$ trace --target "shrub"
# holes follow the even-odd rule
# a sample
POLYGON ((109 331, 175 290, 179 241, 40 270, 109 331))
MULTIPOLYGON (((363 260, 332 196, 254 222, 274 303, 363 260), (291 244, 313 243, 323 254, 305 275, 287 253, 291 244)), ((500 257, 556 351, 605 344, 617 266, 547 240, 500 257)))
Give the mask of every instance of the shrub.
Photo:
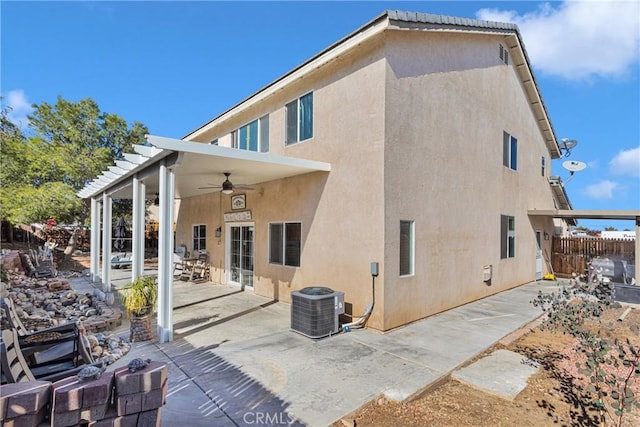
MULTIPOLYGON (((635 408, 640 408, 640 404, 632 389, 631 385, 640 377, 640 348, 628 338, 623 341, 611 337, 609 328, 601 320, 602 314, 612 306, 614 287, 611 283, 601 281, 596 283, 588 284, 575 281, 571 287, 562 286, 558 292, 546 293, 539 292, 536 298, 532 302, 533 306, 540 307, 548 315, 540 328, 569 334, 577 340, 576 349, 585 356, 582 362, 576 362, 576 366, 589 382, 588 391, 594 398, 594 405, 598 410, 601 424, 605 426, 608 414, 617 426, 621 425, 624 414, 630 412, 635 408), (605 403, 605 396, 609 397, 609 409, 605 403)), ((631 334, 639 335, 638 325, 633 324, 628 327, 631 334)))

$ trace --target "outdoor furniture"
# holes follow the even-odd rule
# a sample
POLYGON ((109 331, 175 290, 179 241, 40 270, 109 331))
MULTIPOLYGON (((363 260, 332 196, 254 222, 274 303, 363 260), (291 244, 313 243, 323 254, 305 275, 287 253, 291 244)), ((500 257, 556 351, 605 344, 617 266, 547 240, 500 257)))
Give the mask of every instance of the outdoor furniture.
POLYGON ((173 277, 181 277, 185 270, 191 262, 189 259, 189 252, 183 252, 177 252, 173 254, 173 277))
POLYGON ((94 362, 86 337, 79 329, 75 322, 56 326, 33 332, 28 331, 17 314, 13 300, 9 298, 0 298, 0 306, 4 309, 10 328, 16 332, 23 354, 33 368, 39 366, 67 360, 74 365, 78 364, 81 359, 85 364, 94 362))
MULTIPOLYGON (((61 363, 55 366, 51 365, 35 368, 29 366, 24 356, 19 343, 19 338, 16 329, 6 329, 2 331, 2 340, 0 343, 0 360, 2 368, 2 383, 14 383, 38 380, 49 381, 56 381, 76 374, 87 365, 77 366, 69 366, 68 363, 61 363)), ((101 368, 103 363, 99 362, 91 364, 101 368)))
POLYGON ((205 253, 201 253, 198 257, 192 268, 192 272, 191 279, 193 281, 204 281, 209 279, 210 273, 210 265, 208 261, 208 255, 205 253))
POLYGON ((29 277, 34 277, 38 278, 45 277, 53 277, 57 275, 57 272, 53 260, 38 260, 38 256, 32 256, 32 254, 27 254, 20 251, 20 257, 22 265, 26 272, 29 277))
POLYGON ((131 267, 132 265, 132 254, 126 253, 125 253, 121 255, 116 255, 111 258, 111 267, 117 269, 127 267, 131 267))
POLYGON ((197 258, 191 259, 186 261, 183 267, 182 273, 180 275, 180 280, 191 281, 198 281, 207 280, 209 276, 210 267, 208 261, 208 254, 204 253, 200 253, 197 258))

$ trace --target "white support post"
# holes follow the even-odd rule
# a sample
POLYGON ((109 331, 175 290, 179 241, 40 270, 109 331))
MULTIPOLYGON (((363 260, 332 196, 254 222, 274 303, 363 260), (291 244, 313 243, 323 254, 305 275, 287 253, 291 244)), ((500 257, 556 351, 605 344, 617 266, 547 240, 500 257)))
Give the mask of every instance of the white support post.
POLYGON ((174 183, 175 178, 172 170, 168 168, 163 161, 160 166, 159 175, 159 223, 158 256, 158 310, 157 329, 158 341, 161 343, 172 341, 173 337, 173 277, 172 272, 173 250, 173 225, 174 183))
POLYGON ((136 175, 133 179, 133 210, 132 214, 133 218, 132 243, 132 283, 138 277, 143 275, 144 269, 145 232, 145 189, 145 184, 136 175))
POLYGON ((94 284, 100 280, 100 232, 101 228, 100 217, 100 203, 96 197, 91 197, 91 221, 90 252, 90 268, 91 280, 94 284))
POLYGON ((111 279, 110 281, 111 273, 111 256, 112 234, 112 198, 105 193, 103 193, 103 203, 102 201, 103 208, 103 212, 102 255, 102 288, 104 292, 111 292, 111 279))
POLYGON ((640 269, 640 216, 636 216, 636 252, 635 261, 633 261, 637 264, 635 265, 636 269, 635 273, 636 277, 636 284, 640 283, 640 273, 639 275, 640 269))

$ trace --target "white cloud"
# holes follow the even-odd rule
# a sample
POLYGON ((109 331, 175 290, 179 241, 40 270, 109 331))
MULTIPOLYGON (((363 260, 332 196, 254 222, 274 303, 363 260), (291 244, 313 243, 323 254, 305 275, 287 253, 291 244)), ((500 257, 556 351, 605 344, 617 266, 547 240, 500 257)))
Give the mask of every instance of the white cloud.
POLYGON ((491 9, 481 9, 475 14, 479 19, 503 22, 511 22, 518 25, 522 34, 526 50, 534 67, 547 74, 559 76, 571 80, 580 80, 595 77, 623 77, 638 61, 640 53, 640 1, 614 1, 608 0, 582 1, 566 1, 555 7, 549 3, 544 3, 534 12, 521 15, 514 11, 491 9))
POLYGON ((607 180, 604 180, 598 183, 588 186, 585 191, 588 196, 595 199, 612 199, 614 196, 614 191, 619 187, 618 183, 607 180))
POLYGON ((612 173, 618 175, 628 175, 634 177, 640 177, 640 146, 627 150, 621 150, 609 163, 610 168, 612 173))
POLYGON ((27 115, 31 113, 33 109, 26 97, 23 90, 13 90, 8 92, 3 98, 3 102, 9 109, 6 117, 14 124, 23 129, 28 126, 28 120, 27 115))

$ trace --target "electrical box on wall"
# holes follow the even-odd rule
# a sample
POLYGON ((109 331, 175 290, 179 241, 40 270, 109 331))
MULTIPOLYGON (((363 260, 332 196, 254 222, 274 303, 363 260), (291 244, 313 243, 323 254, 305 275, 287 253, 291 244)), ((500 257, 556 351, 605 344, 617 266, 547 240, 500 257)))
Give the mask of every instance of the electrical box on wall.
POLYGON ((370 266, 371 274, 373 277, 377 277, 379 274, 379 263, 377 262, 371 262, 370 266))
POLYGON ((492 265, 485 265, 483 268, 483 281, 486 283, 490 282, 492 278, 492 265))

